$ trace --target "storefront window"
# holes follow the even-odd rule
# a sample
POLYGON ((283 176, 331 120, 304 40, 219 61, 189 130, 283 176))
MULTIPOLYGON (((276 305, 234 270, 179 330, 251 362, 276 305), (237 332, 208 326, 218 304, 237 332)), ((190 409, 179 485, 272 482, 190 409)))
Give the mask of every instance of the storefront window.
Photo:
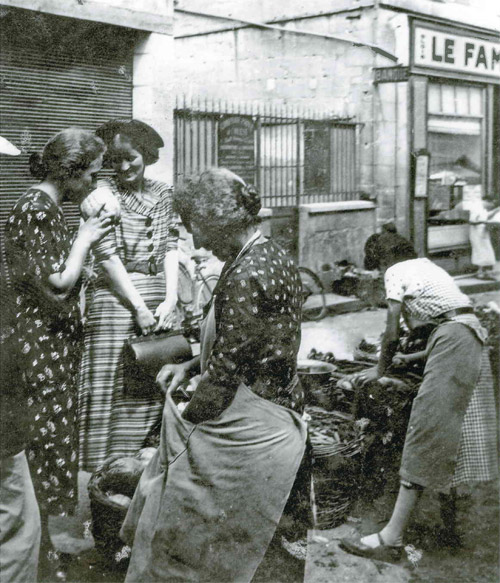
POLYGON ((430 83, 428 97, 428 146, 431 156, 429 182, 429 222, 435 225, 466 223, 470 206, 482 202, 484 178, 483 157, 484 128, 483 123, 483 89, 473 86, 430 83))

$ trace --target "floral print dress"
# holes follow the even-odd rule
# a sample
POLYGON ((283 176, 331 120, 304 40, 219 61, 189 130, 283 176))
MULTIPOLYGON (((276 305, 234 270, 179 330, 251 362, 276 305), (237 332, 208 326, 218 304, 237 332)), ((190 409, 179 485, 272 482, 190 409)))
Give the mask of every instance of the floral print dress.
POLYGON ((16 312, 12 332, 26 393, 29 422, 29 444, 26 451, 39 504, 42 510, 51 514, 64 514, 73 512, 77 503, 77 437, 77 377, 80 354, 81 332, 77 285, 66 299, 57 296, 48 281, 50 275, 63 270, 71 248, 71 238, 62 211, 45 192, 32 187, 17 201, 8 219, 5 232, 5 246, 8 266, 11 278, 16 312))

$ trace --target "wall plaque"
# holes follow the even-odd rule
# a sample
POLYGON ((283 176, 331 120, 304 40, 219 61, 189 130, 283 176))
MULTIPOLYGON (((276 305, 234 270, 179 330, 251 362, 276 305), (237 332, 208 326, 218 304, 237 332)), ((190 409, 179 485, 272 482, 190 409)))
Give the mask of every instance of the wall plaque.
POLYGON ((255 129, 253 120, 247 116, 230 115, 222 117, 219 123, 218 134, 218 167, 225 167, 239 175, 246 183, 255 184, 255 138, 254 133, 255 129))

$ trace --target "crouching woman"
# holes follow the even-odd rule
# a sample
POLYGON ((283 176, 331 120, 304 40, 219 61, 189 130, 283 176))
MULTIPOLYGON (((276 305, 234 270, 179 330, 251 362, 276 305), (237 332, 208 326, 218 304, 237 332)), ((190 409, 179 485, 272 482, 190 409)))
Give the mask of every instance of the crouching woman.
POLYGON ((122 529, 122 537, 134 546, 126 581, 250 581, 263 557, 280 520, 305 452, 306 427, 301 418, 304 396, 297 379, 296 361, 300 340, 301 306, 302 301, 299 274, 293 263, 277 245, 263 236, 258 227, 259 198, 256 192, 229 170, 213 169, 203 173, 174 194, 177 208, 197 247, 211 249, 225 264, 202 329, 201 356, 183 365, 166 365, 156 379, 167 392, 160 447, 144 473, 122 529), (201 377, 191 400, 181 416, 169 396, 186 378, 200 371, 201 377))

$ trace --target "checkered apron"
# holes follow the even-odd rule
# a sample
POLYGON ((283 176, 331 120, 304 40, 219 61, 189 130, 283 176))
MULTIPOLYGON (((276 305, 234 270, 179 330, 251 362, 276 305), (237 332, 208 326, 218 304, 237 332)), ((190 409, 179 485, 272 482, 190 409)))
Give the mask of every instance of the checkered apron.
POLYGON ((489 359, 488 348, 484 347, 482 351, 480 375, 472 395, 463 421, 461 438, 451 488, 460 484, 491 480, 496 478, 498 474, 497 425, 495 401, 493 387, 493 378, 489 359))

